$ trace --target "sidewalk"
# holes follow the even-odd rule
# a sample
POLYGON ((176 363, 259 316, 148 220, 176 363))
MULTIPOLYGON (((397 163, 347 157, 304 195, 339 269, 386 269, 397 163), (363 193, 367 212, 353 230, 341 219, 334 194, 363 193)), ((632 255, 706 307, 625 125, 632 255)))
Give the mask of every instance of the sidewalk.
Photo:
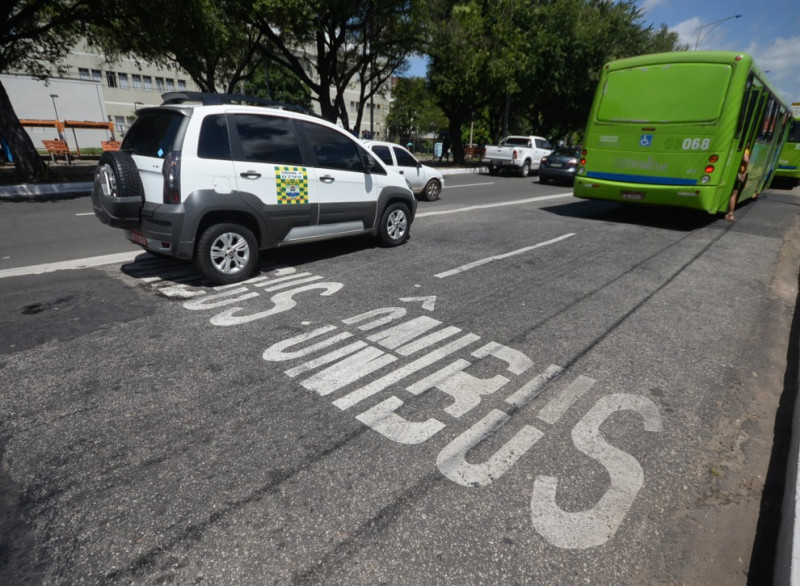
MULTIPOLYGON (((83 165, 83 172, 75 170, 76 181, 63 181, 54 183, 7 185, 0 185, 0 199, 28 199, 62 197, 77 197, 83 195, 90 195, 92 190, 92 181, 86 181, 93 171, 96 162, 83 165)), ((488 173, 488 167, 441 167, 440 169, 445 176, 451 175, 477 173, 488 173)))

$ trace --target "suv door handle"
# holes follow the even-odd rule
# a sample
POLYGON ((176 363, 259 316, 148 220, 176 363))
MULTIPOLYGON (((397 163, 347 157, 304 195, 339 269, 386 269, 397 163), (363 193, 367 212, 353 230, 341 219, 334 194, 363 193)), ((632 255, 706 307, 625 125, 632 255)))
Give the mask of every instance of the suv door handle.
POLYGON ((240 176, 247 179, 256 179, 261 177, 261 173, 259 173, 255 171, 248 171, 240 173, 240 176))
POLYGON ((335 180, 334 176, 326 175, 321 177, 320 176, 320 180, 325 183, 333 183, 335 180))

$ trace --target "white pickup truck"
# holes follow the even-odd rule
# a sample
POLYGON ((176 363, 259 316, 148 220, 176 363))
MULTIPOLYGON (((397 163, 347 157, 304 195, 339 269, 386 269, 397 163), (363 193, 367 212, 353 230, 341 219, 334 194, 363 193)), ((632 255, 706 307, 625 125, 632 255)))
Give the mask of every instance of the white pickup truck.
POLYGON ((523 177, 527 177, 532 170, 538 170, 542 156, 549 155, 552 151, 552 146, 547 139, 537 136, 523 136, 509 135, 499 145, 495 146, 486 145, 483 158, 488 165, 490 174, 495 175, 502 169, 514 169, 523 177))

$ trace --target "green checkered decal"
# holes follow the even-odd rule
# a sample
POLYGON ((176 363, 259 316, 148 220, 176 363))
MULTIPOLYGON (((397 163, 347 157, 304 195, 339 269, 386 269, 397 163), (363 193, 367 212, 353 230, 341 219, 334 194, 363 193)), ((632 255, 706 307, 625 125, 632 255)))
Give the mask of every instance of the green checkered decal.
POLYGON ((308 181, 307 171, 304 167, 284 166, 275 166, 275 170, 277 194, 277 200, 278 204, 305 204, 309 203, 308 181))

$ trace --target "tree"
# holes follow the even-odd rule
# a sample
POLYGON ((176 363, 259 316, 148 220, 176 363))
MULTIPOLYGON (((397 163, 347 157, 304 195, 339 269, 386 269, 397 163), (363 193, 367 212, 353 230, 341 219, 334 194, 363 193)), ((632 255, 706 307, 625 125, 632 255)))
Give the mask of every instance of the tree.
POLYGON ((318 101, 323 118, 334 122, 340 120, 344 126, 350 128, 350 116, 344 93, 349 86, 355 85, 359 92, 356 108, 356 125, 360 125, 366 105, 397 71, 401 70, 406 58, 420 46, 416 23, 421 2, 413 0, 255 0, 251 16, 254 26, 265 38, 264 52, 270 60, 297 76, 313 93, 318 101))
POLYGON ((244 83, 244 93, 254 96, 294 105, 299 106, 309 111, 313 110, 310 92, 306 86, 291 73, 283 70, 277 66, 271 66, 265 61, 264 66, 254 71, 250 80, 244 83))
MULTIPOLYGON (((96 12, 98 0, 6 0, 1 11, 5 19, 0 24, 0 74, 12 71, 22 71, 34 76, 44 78, 59 70, 58 65, 82 32, 84 24, 91 22, 96 12)), ((23 180, 35 180, 44 176, 45 167, 29 136, 20 123, 4 87, 0 81, 0 134, 7 142, 12 153, 17 176, 23 180)))
POLYGON ((399 141, 401 137, 410 137, 414 131, 425 133, 432 133, 437 135, 448 126, 447 118, 435 102, 433 97, 426 86, 425 79, 420 77, 412 77, 410 78, 397 78, 393 91, 393 100, 389 114, 386 121, 388 128, 394 130, 395 142, 399 141))
POLYGON ((179 2, 164 2, 160 0, 140 0, 130 2, 122 1, 104 3, 105 10, 100 27, 105 34, 95 35, 95 41, 111 60, 118 55, 129 55, 154 64, 165 66, 176 64, 185 70, 202 91, 213 92, 235 93, 242 83, 251 79, 254 73, 262 67, 261 45, 263 37, 244 17, 253 3, 245 0, 183 0, 179 2))

